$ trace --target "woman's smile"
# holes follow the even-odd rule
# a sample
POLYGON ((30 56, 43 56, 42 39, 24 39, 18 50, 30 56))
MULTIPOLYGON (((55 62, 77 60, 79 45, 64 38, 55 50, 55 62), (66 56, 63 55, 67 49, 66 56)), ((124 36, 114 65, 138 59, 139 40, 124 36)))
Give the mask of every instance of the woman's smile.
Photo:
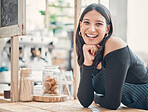
POLYGON ((96 34, 86 34, 88 33, 84 34, 90 39, 94 39, 95 38, 99 36, 96 34))

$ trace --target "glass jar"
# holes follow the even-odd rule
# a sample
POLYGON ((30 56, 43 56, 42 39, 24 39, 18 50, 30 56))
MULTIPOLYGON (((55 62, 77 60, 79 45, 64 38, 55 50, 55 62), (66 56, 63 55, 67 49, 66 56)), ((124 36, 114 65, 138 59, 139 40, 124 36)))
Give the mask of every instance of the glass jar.
POLYGON ((21 68, 20 71, 20 101, 32 101, 33 97, 33 95, 34 81, 32 75, 32 69, 26 68, 21 68))
POLYGON ((61 91, 60 93, 61 89, 60 91, 61 83, 61 71, 60 71, 58 66, 45 66, 45 68, 43 72, 43 78, 41 79, 43 79, 42 83, 43 91, 43 95, 60 95, 61 91))

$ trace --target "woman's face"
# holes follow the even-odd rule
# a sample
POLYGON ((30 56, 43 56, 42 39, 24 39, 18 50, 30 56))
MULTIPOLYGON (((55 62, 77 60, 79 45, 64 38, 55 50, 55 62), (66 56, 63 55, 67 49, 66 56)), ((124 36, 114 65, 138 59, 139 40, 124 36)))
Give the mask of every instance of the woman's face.
POLYGON ((83 19, 81 23, 80 21, 80 29, 82 36, 83 39, 86 44, 95 44, 95 45, 101 42, 105 35, 106 34, 109 32, 110 26, 107 26, 105 18, 98 12, 96 10, 92 10, 85 14, 84 18, 83 19))

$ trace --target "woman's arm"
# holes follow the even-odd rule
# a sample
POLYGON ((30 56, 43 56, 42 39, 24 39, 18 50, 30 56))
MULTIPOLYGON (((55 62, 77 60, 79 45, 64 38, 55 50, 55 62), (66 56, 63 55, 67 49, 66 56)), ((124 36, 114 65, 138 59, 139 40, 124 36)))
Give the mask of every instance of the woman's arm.
POLYGON ((116 51, 111 54, 110 54, 106 57, 104 63, 105 61, 105 96, 100 97, 95 96, 95 102, 99 104, 101 106, 105 108, 112 109, 116 109, 120 106, 122 90, 123 85, 125 81, 126 76, 130 63, 130 57, 127 50, 126 49, 122 49, 122 51, 120 51, 116 52, 116 51))
POLYGON ((83 107, 87 107, 91 104, 94 99, 94 92, 92 82, 92 80, 93 66, 92 66, 94 58, 95 58, 95 52, 98 50, 99 46, 97 45, 88 45, 84 44, 83 47, 84 62, 80 71, 81 79, 80 77, 80 82, 77 95, 80 102, 83 106, 83 107))
POLYGON ((91 66, 87 66, 83 64, 82 67, 81 69, 80 67, 80 77, 81 75, 80 80, 80 82, 77 95, 78 98, 83 107, 86 108, 90 105, 91 105, 91 104, 94 99, 94 92, 92 82, 92 77, 93 67, 91 66))
MULTIPOLYGON (((99 104, 101 106, 105 108, 112 109, 116 109, 120 106, 122 90, 123 85, 125 81, 126 75, 129 67, 131 63, 129 51, 128 47, 124 46, 125 47, 121 46, 124 44, 119 44, 121 43, 115 40, 115 43, 111 45, 118 45, 112 48, 116 48, 116 50, 113 50, 106 55, 104 59, 105 71, 105 96, 99 96, 95 95, 95 102, 99 104), (118 48, 120 49, 117 49, 118 48)), ((111 48, 109 44, 108 44, 110 48, 111 51, 111 48)))

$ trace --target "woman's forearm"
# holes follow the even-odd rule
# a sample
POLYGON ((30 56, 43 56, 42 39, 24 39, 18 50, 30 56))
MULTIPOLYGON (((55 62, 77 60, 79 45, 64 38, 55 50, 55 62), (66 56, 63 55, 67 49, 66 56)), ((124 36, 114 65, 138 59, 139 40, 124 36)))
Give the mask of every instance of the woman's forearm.
POLYGON ((94 99, 94 92, 92 82, 92 75, 93 67, 91 66, 85 66, 84 63, 81 69, 81 75, 80 82, 77 95, 78 98, 83 107, 87 108, 90 104, 91 106, 91 104, 94 99))

